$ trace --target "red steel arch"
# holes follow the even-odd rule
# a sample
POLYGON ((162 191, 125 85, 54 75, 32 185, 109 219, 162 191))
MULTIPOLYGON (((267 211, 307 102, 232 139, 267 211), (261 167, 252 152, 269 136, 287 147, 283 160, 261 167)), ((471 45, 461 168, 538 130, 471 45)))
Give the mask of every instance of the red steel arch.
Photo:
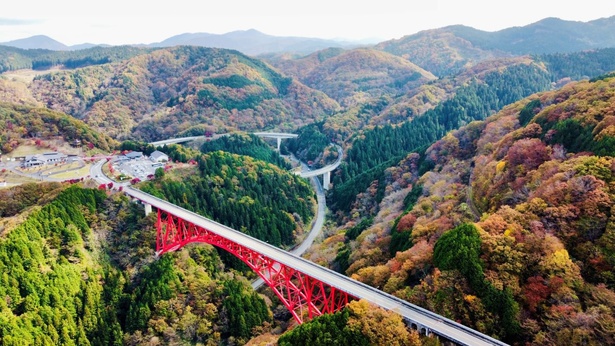
POLYGON ((240 259, 259 275, 288 309, 298 323, 322 314, 335 312, 341 310, 353 297, 347 293, 337 289, 297 270, 213 232, 189 222, 166 211, 158 209, 156 226, 157 230, 157 237, 156 252, 158 256, 168 252, 175 251, 190 243, 198 242, 205 243, 224 249, 240 259))

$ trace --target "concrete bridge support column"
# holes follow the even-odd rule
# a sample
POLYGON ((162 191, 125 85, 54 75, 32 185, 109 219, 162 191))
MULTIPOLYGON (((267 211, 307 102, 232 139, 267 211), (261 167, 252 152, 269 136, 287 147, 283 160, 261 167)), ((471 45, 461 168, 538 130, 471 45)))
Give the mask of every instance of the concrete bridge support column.
POLYGON ((326 191, 327 190, 329 189, 331 174, 331 172, 325 172, 323 176, 323 187, 326 191))
POLYGON ((146 216, 150 214, 152 211, 152 206, 150 204, 144 203, 145 214, 146 216))
POLYGON ((417 324, 417 328, 416 329, 419 333, 420 335, 431 336, 432 333, 431 332, 429 328, 423 325, 417 324))
POLYGON ((278 137, 277 140, 277 151, 280 152, 281 142, 282 138, 278 137))

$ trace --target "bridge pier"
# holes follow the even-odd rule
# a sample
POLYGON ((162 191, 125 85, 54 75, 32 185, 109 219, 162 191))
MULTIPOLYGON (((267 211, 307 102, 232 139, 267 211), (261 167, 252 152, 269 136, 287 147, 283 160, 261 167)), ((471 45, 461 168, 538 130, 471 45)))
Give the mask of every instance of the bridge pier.
POLYGON ((276 138, 277 144, 277 151, 280 152, 281 142, 282 139, 295 138, 299 137, 298 136, 297 134, 281 133, 271 132, 254 132, 253 134, 260 137, 269 138, 276 138))
POLYGON ((412 329, 416 331, 421 335, 430 336, 434 335, 433 334, 430 329, 426 326, 412 321, 406 321, 406 325, 411 329, 412 329))
POLYGON ((146 216, 150 214, 152 212, 152 208, 151 204, 143 203, 144 205, 145 214, 146 216))
POLYGON ((326 190, 328 190, 331 182, 330 183, 331 176, 331 172, 329 171, 330 172, 325 172, 323 175, 323 188, 326 190))

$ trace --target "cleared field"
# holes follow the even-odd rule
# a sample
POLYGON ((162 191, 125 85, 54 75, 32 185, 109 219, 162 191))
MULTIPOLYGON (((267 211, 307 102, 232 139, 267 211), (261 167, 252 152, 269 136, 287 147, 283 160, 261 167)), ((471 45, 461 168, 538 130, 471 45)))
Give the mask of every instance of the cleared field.
POLYGON ((26 144, 25 145, 21 145, 19 146, 9 153, 2 155, 5 157, 12 158, 25 156, 30 155, 34 155, 46 153, 51 151, 50 149, 46 148, 41 148, 34 145, 30 145, 26 144))
POLYGON ((39 180, 37 180, 32 178, 22 176, 14 173, 7 170, 0 170, 0 182, 6 182, 8 186, 4 186, 0 185, 0 187, 9 187, 15 185, 31 182, 35 182, 39 180))
POLYGON ((65 180, 73 179, 77 179, 89 175, 90 171, 91 164, 87 164, 81 168, 70 170, 72 171, 63 172, 55 174, 49 175, 49 177, 59 179, 67 179, 65 180))
POLYGON ((29 155, 34 155, 52 152, 60 152, 69 155, 88 156, 98 153, 93 151, 91 152, 85 153, 83 148, 78 148, 72 147, 62 139, 50 139, 42 142, 48 146, 47 148, 38 146, 35 145, 33 140, 29 140, 19 146, 9 153, 3 155, 4 158, 8 158, 23 157, 29 155))
POLYGON ((12 71, 8 71, 1 74, 8 78, 20 81, 26 83, 30 83, 36 76, 46 74, 53 71, 58 71, 58 68, 54 68, 47 70, 40 70, 24 69, 12 71))

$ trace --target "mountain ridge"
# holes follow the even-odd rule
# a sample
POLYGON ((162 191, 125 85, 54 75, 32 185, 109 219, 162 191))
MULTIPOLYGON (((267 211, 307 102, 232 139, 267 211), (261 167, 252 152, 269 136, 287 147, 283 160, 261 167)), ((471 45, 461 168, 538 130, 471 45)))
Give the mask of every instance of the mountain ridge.
MULTIPOLYGON (((131 46, 154 48, 171 47, 181 45, 187 45, 238 50, 245 54, 254 55, 267 53, 292 52, 303 54, 330 47, 354 48, 366 44, 365 40, 351 41, 315 38, 311 37, 277 36, 265 34, 255 29, 238 30, 220 34, 202 32, 192 33, 184 33, 172 36, 158 42, 134 44, 127 44, 131 46)), ((46 35, 36 35, 0 43, 1 45, 25 49, 41 49, 65 51, 86 49, 99 46, 104 47, 115 46, 106 44, 83 43, 69 46, 46 35)))
MULTIPOLYGON (((370 40, 344 40, 309 37, 267 35, 255 29, 239 30, 218 34, 203 32, 177 34, 158 42, 131 44, 127 45, 142 47, 170 47, 178 45, 191 45, 240 50, 243 54, 254 55, 281 53, 309 54, 327 48, 352 48, 364 46, 391 47, 438 33, 448 33, 477 49, 517 54, 567 52, 588 49, 615 47, 615 16, 610 16, 584 22, 580 21, 563 20, 556 17, 548 17, 528 25, 511 27, 491 32, 477 29, 464 25, 453 25, 423 30, 394 39, 380 41, 370 40)), ((106 44, 83 43, 69 46, 43 34, 1 43, 3 45, 27 49, 74 50, 100 46, 110 46, 106 44)))
POLYGON ((615 47, 615 16, 585 22, 568 21, 550 17, 522 27, 513 27, 493 32, 483 31, 462 25, 453 25, 435 29, 422 31, 396 39, 382 42, 375 45, 375 49, 382 50, 405 58, 440 77, 454 74, 467 66, 489 59, 524 55, 562 53, 615 47))

